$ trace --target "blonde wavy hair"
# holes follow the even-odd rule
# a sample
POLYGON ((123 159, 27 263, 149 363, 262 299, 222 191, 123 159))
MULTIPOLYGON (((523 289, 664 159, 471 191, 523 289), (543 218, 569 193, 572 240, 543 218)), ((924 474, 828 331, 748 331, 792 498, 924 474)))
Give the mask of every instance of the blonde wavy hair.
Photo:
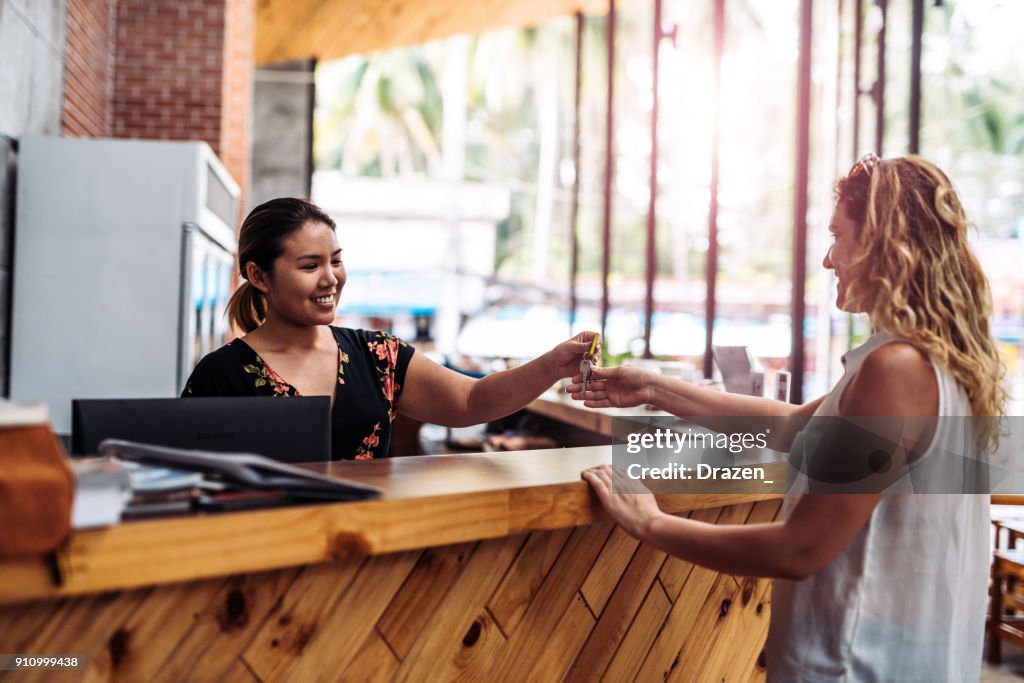
MULTIPOLYGON (((871 167, 860 163, 836 185, 837 202, 858 227, 858 240, 863 249, 850 263, 847 296, 853 310, 866 310, 875 329, 887 331, 916 345, 948 371, 965 388, 975 417, 1004 415, 1008 397, 1002 382, 1006 369, 989 328, 992 300, 989 284, 968 244, 968 221, 960 199, 950 179, 935 164, 915 155, 875 161, 871 167)), ((977 421, 978 443, 982 451, 994 450, 999 440, 999 419, 977 421)))

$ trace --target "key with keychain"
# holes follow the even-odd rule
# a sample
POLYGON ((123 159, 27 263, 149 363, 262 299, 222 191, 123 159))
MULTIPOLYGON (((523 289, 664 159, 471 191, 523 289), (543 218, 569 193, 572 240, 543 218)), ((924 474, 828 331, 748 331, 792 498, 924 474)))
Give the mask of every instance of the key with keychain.
POLYGON ((585 352, 581 361, 579 369, 583 379, 583 389, 584 393, 588 390, 593 368, 595 364, 600 335, 595 334, 592 340, 589 350, 585 352))

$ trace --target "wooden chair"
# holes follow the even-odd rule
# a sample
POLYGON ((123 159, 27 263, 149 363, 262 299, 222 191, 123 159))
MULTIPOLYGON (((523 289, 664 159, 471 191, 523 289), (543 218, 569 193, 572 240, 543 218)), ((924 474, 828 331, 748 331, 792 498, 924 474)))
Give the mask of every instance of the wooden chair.
POLYGON ((1001 640, 1007 640, 1019 647, 1024 648, 1024 618, 1016 615, 1017 610, 1024 610, 1024 593, 1019 589, 1024 583, 1024 550, 1013 549, 1011 540, 1011 549, 998 549, 994 551, 992 570, 992 583, 990 589, 991 603, 988 633, 988 661, 997 665, 1001 660, 1001 640))
MULTIPOLYGON (((993 518, 991 521, 994 531, 994 549, 997 550, 1004 548, 1003 539, 1006 538, 1006 543, 1005 548, 1011 550, 1016 548, 1018 540, 1024 539, 1024 516, 1020 517, 1014 516, 1010 517, 993 518)), ((1024 511, 1020 514, 1024 515, 1024 511)))
POLYGON ((1024 495, 992 495, 993 513, 994 547, 990 589, 990 611, 986 629, 988 641, 988 660, 993 663, 999 663, 1001 659, 1001 643, 1003 639, 1009 640, 1019 646, 1024 647, 1024 631, 1021 627, 1024 619, 1017 617, 1017 610, 1024 610, 1024 550, 1017 550, 1018 540, 1024 539, 1024 495))

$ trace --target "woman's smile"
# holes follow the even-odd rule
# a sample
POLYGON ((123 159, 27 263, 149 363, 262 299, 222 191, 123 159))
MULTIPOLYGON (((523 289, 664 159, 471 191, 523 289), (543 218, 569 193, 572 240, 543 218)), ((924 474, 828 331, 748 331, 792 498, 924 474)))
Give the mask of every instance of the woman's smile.
POLYGON ((311 299, 313 303, 322 306, 332 308, 335 306, 337 298, 335 294, 332 293, 327 295, 314 297, 311 299))

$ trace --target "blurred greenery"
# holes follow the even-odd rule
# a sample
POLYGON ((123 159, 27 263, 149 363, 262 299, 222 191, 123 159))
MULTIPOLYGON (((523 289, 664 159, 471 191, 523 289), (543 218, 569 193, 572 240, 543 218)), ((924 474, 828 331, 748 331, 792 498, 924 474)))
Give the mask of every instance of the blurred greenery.
MULTIPOLYGON (((605 173, 606 17, 587 17, 583 33, 579 169, 572 167, 575 22, 570 16, 536 27, 502 29, 471 37, 466 91, 465 179, 509 188, 512 212, 496 226, 495 269, 500 280, 526 286, 568 285, 572 181, 578 175, 579 284, 593 294, 600 286, 605 173)), ((726 2, 726 38, 721 81, 720 181, 718 199, 720 314, 759 320, 788 311, 791 276, 799 0, 726 2)), ((997 0, 947 0, 939 6, 926 2, 922 79, 921 153, 941 165, 956 183, 983 238, 1019 239, 1024 233, 1024 32, 1024 2, 997 0)), ((662 42, 659 114, 657 249, 658 308, 702 316, 710 198, 713 120, 712 1, 666 0, 663 24, 676 26, 675 42, 662 42)), ((440 177, 445 43, 440 41, 400 50, 351 58, 318 66, 315 153, 317 167, 354 175, 440 177)), ((642 306, 650 167, 652 8, 648 3, 628 3, 617 14, 611 258, 613 307, 639 310, 642 306)), ((830 182, 852 162, 852 3, 821 3, 815 14, 813 63, 808 270, 808 313, 841 350, 868 332, 858 323, 823 308, 831 278, 819 267, 832 200, 830 182)), ((904 154, 907 148, 910 34, 910 0, 888 2, 884 154, 904 154)), ((873 3, 865 3, 864 88, 874 79, 873 3)), ((868 97, 861 97, 861 150, 873 143, 873 110, 868 97)), ((1024 285, 1014 271, 1006 300, 1019 302, 1024 285)), ((840 371, 836 353, 818 361, 840 371)), ((997 302, 997 316, 1022 316, 997 302)))

